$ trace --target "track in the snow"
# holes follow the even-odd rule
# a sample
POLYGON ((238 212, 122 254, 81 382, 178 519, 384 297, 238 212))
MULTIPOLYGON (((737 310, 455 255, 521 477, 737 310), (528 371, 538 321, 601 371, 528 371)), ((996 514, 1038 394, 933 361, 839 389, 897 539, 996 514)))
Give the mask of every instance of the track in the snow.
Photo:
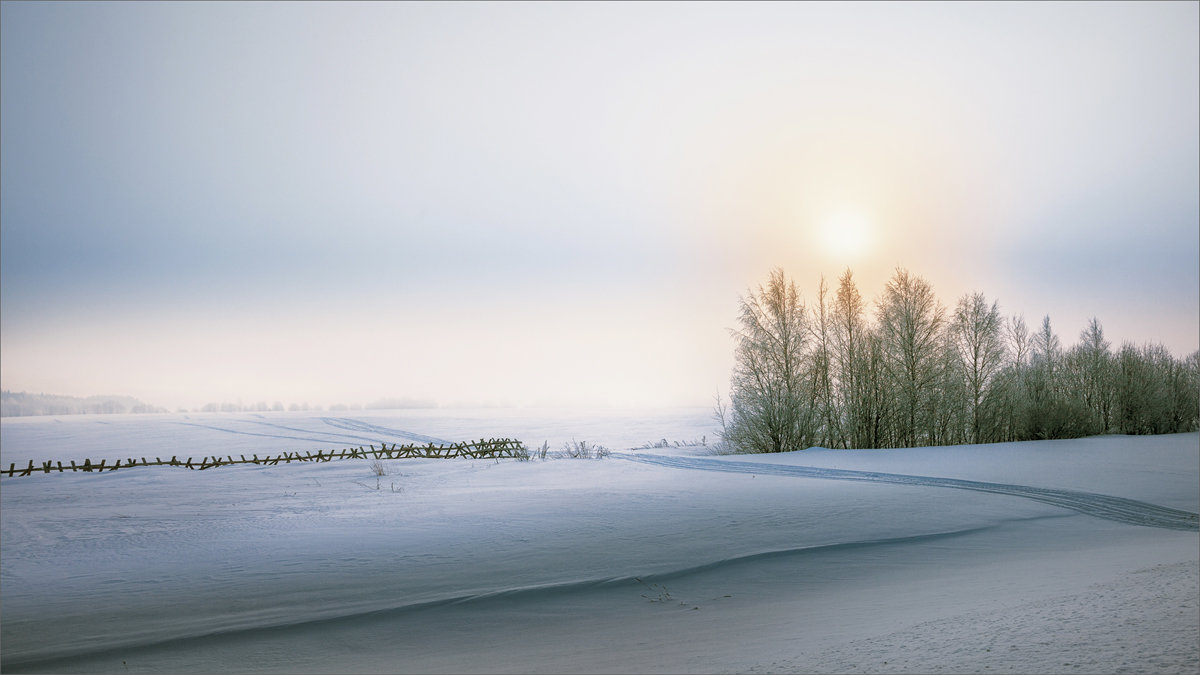
POLYGON ((252 424, 267 430, 253 431, 187 421, 175 422, 178 424, 209 429, 221 432, 242 435, 303 441, 325 445, 344 444, 348 441, 359 443, 380 443, 397 439, 420 443, 430 443, 438 445, 453 445, 453 441, 446 440, 402 430, 374 425, 354 419, 321 417, 320 420, 330 427, 353 433, 343 433, 297 427, 250 419, 228 420, 227 425, 252 424), (278 433, 281 431, 302 434, 278 433))
POLYGON ((675 468, 725 472, 884 483, 917 486, 953 488, 1022 497, 1076 511, 1088 515, 1129 524, 1178 530, 1200 531, 1200 514, 1165 507, 1125 498, 1079 491, 985 482, 959 479, 801 466, 629 453, 613 453, 613 457, 649 464, 675 468))
POLYGON ((453 441, 438 438, 403 430, 371 424, 361 420, 346 418, 336 418, 324 417, 320 420, 330 426, 343 430, 394 437, 398 437, 416 442, 443 445, 451 445, 453 441))

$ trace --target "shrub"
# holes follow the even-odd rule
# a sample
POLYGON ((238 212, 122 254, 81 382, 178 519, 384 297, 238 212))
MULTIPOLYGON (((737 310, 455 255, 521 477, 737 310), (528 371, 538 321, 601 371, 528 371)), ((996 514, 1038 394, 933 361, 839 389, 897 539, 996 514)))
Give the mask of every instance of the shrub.
POLYGON ((610 451, 603 446, 590 444, 586 441, 577 442, 573 440, 569 443, 565 443, 562 451, 556 454, 556 458, 565 459, 601 459, 610 455, 610 451))

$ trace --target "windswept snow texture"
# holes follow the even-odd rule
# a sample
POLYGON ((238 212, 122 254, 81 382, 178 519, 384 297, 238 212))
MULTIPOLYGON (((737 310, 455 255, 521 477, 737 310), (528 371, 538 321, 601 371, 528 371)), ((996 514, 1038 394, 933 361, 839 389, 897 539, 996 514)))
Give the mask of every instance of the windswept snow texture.
POLYGON ((1200 533, 1200 435, 1117 437, 983 446, 866 451, 811 450, 779 455, 712 457, 710 445, 648 450, 650 441, 714 439, 709 411, 609 411, 587 416, 524 410, 315 413, 9 418, 0 423, 0 462, 260 453, 509 436, 533 446, 586 440, 618 451, 609 459, 533 461, 393 460, 378 477, 367 461, 224 467, 201 472, 165 467, 0 479, 0 664, 5 672, 1200 672, 1200 533))

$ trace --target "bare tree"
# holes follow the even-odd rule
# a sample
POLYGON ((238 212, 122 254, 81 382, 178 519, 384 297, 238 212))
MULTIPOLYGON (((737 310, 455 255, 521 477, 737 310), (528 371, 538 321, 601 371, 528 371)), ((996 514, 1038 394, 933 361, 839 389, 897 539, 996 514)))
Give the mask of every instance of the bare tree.
POLYGON ((968 394, 961 361, 954 344, 954 337, 949 325, 942 331, 935 366, 936 378, 927 398, 927 422, 925 442, 929 445, 965 444, 969 438, 968 394))
POLYGON ((828 291, 823 274, 819 283, 817 306, 813 309, 810 329, 814 343, 812 358, 812 382, 816 416, 820 429, 819 445, 834 447, 843 444, 840 420, 840 413, 834 396, 833 367, 831 352, 831 330, 832 316, 826 302, 828 291))
POLYGON ((720 435, 723 442, 728 434, 728 406, 724 401, 718 388, 714 398, 714 402, 713 419, 719 423, 721 427, 720 435))
POLYGON ((1157 370, 1154 350, 1149 344, 1140 349, 1131 343, 1124 342, 1116 357, 1117 366, 1116 419, 1120 432, 1127 434, 1150 434, 1158 432, 1160 411, 1166 407, 1167 394, 1157 370))
POLYGON ((998 303, 977 292, 962 296, 949 317, 927 282, 899 267, 875 304, 875 326, 871 325, 851 272, 847 268, 831 301, 824 277, 819 284, 816 306, 807 312, 794 283, 776 268, 767 283, 741 300, 730 405, 726 411, 718 392, 715 414, 730 449, 746 452, 799 450, 817 443, 834 447, 910 447, 916 445, 1076 437, 1109 431, 1124 433, 1170 433, 1200 429, 1200 351, 1176 360, 1162 345, 1124 346, 1114 355, 1097 318, 1092 319, 1071 348, 1065 351, 1047 315, 1032 335, 1021 315, 1001 320, 998 303))
POLYGON ((1200 429, 1200 349, 1181 360, 1175 362, 1174 375, 1171 383, 1173 412, 1176 424, 1174 432, 1188 432, 1200 429))
POLYGON ((1013 315, 1003 324, 1008 358, 997 377, 988 396, 988 408, 993 417, 996 439, 1003 441, 1019 440, 1025 437, 1027 425, 1024 420, 1027 404, 1027 381, 1030 344, 1030 334, 1023 315, 1013 315))
POLYGON ((1114 390, 1114 360, 1110 350, 1110 343, 1104 338, 1103 329, 1098 319, 1093 317, 1086 328, 1080 333, 1080 342, 1069 350, 1063 360, 1063 370, 1069 395, 1079 400, 1090 413, 1088 433, 1102 433, 1108 430, 1111 424, 1114 390))
POLYGON ((802 449, 808 446, 811 434, 812 408, 806 404, 810 399, 805 384, 808 333, 804 306, 794 282, 789 282, 781 269, 774 269, 768 283, 740 300, 739 327, 732 332, 736 340, 735 365, 731 386, 731 417, 726 439, 734 450, 745 452, 782 452, 802 449))
POLYGON ((957 353, 965 380, 968 399, 967 413, 970 419, 970 443, 982 443, 983 403, 986 399, 997 374, 1003 365, 1006 354, 998 303, 994 301, 989 307, 984 294, 977 292, 960 297, 955 313, 951 331, 953 347, 957 353))
POLYGON ((1023 368, 1027 363, 1029 357, 1030 337, 1027 325, 1022 315, 1013 315, 1005 326, 1009 345, 1012 362, 1019 368, 1023 368))
POLYGON ((865 318, 865 305, 853 280, 851 271, 847 269, 840 278, 833 309, 832 338, 838 397, 843 415, 843 446, 859 448, 870 447, 870 412, 866 410, 867 396, 867 383, 864 371, 869 327, 865 318))
POLYGON ((861 365, 856 377, 861 395, 859 412, 863 431, 862 442, 854 447, 871 448, 893 447, 897 444, 895 430, 898 411, 888 376, 884 343, 877 331, 868 331, 864 336, 861 365))
POLYGON ((1069 395, 1061 342, 1052 329, 1049 315, 1043 318, 1041 329, 1031 337, 1031 362, 1024 377, 1025 387, 1024 412, 1022 416, 1025 426, 1022 438, 1029 439, 1068 438, 1086 435, 1092 431, 1088 422, 1088 413, 1082 402, 1069 395))
POLYGON ((1049 314, 1043 317, 1042 328, 1031 336, 1031 357, 1036 365, 1041 365, 1053 372, 1062 353, 1061 342, 1052 329, 1049 314))
POLYGON ((899 267, 887 284, 877 310, 886 367, 901 414, 897 416, 896 441, 900 446, 911 447, 926 441, 930 425, 930 393, 939 376, 939 355, 944 324, 944 308, 938 303, 928 282, 899 267))
POLYGON ((1121 433, 1134 434, 1151 434, 1195 431, 1200 423, 1200 352, 1195 352, 1181 360, 1175 359, 1163 345, 1156 343, 1143 345, 1140 349, 1126 342, 1115 357, 1114 424, 1121 433))

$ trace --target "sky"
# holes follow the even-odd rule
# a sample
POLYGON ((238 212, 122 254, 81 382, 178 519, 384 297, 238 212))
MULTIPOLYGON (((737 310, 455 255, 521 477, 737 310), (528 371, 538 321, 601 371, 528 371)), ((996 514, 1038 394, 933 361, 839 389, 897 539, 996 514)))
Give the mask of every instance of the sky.
POLYGON ((75 395, 120 394, 172 409, 214 402, 370 403, 382 398, 427 399, 441 405, 706 406, 729 385, 737 301, 781 267, 813 302, 821 276, 832 286, 847 267, 870 301, 899 266, 928 280, 944 306, 977 290, 1036 327, 1044 314, 1067 346, 1095 315, 1113 344, 1160 342, 1179 357, 1200 348, 1200 8, 1197 2, 1077 3, 208 3, 2 2, 0 14, 0 381, 5 390, 75 395))

